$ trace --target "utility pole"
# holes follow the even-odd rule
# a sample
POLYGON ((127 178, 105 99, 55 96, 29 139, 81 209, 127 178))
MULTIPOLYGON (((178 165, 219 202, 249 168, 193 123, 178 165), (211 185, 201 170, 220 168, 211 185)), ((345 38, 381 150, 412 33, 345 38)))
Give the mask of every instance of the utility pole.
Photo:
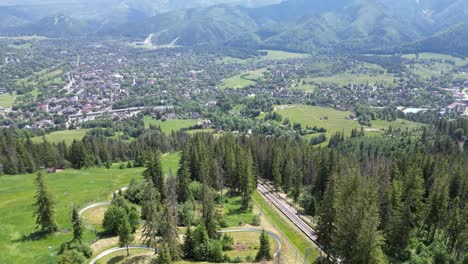
POLYGON ((48 246, 48 247, 50 254, 51 260, 51 264, 52 264, 56 263, 54 261, 54 247, 52 246, 48 246))

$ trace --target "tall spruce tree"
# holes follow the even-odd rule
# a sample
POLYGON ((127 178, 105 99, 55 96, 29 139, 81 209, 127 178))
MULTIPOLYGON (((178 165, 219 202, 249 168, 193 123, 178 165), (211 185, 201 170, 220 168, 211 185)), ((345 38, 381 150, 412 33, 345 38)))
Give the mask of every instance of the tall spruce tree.
POLYGON ((320 245, 322 245, 327 255, 329 254, 331 249, 332 243, 332 238, 335 231, 335 225, 334 225, 336 213, 335 205, 336 193, 336 175, 329 176, 330 177, 318 211, 317 236, 318 241, 320 245))
POLYGON ((161 203, 164 199, 165 187, 165 181, 163 173, 163 170, 160 157, 161 155, 159 151, 154 152, 156 153, 152 153, 148 154, 145 166, 146 168, 142 175, 144 175, 146 179, 151 179, 151 182, 152 180, 154 186, 158 189, 159 193, 161 196, 161 203))
POLYGON ((252 156, 250 150, 241 150, 239 157, 240 164, 238 165, 240 169, 239 170, 242 176, 240 179, 241 205, 243 210, 247 210, 251 208, 252 196, 255 186, 253 171, 253 163, 252 156))
POLYGON ((167 183, 167 192, 165 202, 165 207, 163 219, 164 219, 164 224, 160 226, 161 231, 163 240, 168 248, 171 257, 173 261, 180 260, 181 254, 182 254, 178 237, 177 220, 177 203, 176 184, 176 180, 170 173, 167 183))
POLYGON ((266 260, 268 261, 272 259, 271 251, 270 248, 269 239, 265 231, 266 230, 263 230, 260 236, 260 243, 259 250, 256 256, 256 261, 261 261, 266 260))
POLYGON ((74 208, 72 209, 71 220, 73 228, 73 240, 77 241, 77 242, 81 243, 83 235, 83 224, 81 219, 76 208, 74 208))
POLYGON ((143 226, 142 234, 142 238, 145 243, 149 246, 154 246, 155 254, 157 253, 157 243, 160 223, 159 222, 158 206, 159 200, 156 189, 153 185, 151 178, 148 178, 147 181, 145 195, 143 202, 142 211, 143 218, 146 220, 143 226))
POLYGON ((34 212, 34 216, 36 216, 36 225, 42 229, 40 230, 50 233, 54 232, 58 230, 58 228, 55 222, 54 215, 55 214, 54 207, 55 203, 50 192, 49 192, 47 184, 42 173, 43 172, 38 172, 35 182, 37 190, 35 197, 36 201, 34 205, 36 207, 36 211, 34 212))

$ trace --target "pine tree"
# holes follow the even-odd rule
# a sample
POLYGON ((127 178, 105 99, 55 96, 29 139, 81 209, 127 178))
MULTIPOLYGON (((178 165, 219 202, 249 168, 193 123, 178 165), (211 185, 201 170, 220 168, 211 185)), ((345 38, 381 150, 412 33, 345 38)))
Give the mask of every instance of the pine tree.
POLYGON ((205 186, 203 188, 202 214, 203 222, 206 229, 210 238, 217 238, 219 234, 218 233, 219 225, 218 221, 216 217, 216 212, 214 204, 213 194, 210 188, 205 186))
POLYGON ((318 211, 317 236, 318 241, 320 245, 322 245, 326 253, 330 253, 332 242, 332 237, 334 233, 335 226, 334 225, 336 213, 335 205, 336 187, 335 178, 336 176, 332 175, 330 177, 318 211))
POLYGON ((419 225, 419 221, 421 220, 423 211, 423 196, 425 191, 424 186, 424 181, 421 169, 411 166, 408 170, 403 181, 403 225, 404 225, 411 229, 419 225))
POLYGON ((41 230, 50 233, 57 231, 58 229, 54 219, 54 213, 55 215, 54 207, 55 203, 53 199, 51 194, 48 189, 47 184, 42 173, 43 172, 39 172, 35 180, 37 189, 36 196, 35 195, 36 203, 33 205, 37 208, 34 214, 37 217, 36 222, 37 226, 41 228, 41 230))
POLYGON ((454 199, 453 204, 453 211, 451 215, 449 224, 447 229, 448 241, 448 245, 451 250, 455 249, 463 231, 463 225, 460 214, 460 207, 459 209, 460 200, 458 196, 454 199))
POLYGON ((190 186, 190 174, 189 161, 185 160, 184 156, 186 155, 184 154, 183 154, 180 162, 179 169, 177 173, 177 192, 178 202, 181 203, 185 203, 187 200, 192 199, 192 195, 190 191, 189 184, 190 186))
POLYGON ((168 186, 165 203, 165 207, 163 219, 164 219, 164 224, 160 226, 161 231, 163 240, 168 248, 172 260, 176 261, 180 259, 181 254, 181 250, 178 238, 177 219, 177 203, 176 184, 176 180, 171 174, 168 179, 168 186))
POLYGON ((276 190, 282 185, 281 165, 282 159, 279 148, 275 148, 273 149, 271 165, 271 170, 272 180, 276 190))
POLYGON ((433 241, 437 228, 441 228, 445 225, 446 221, 448 204, 449 197, 448 178, 446 174, 442 177, 438 177, 435 182, 429 196, 428 203, 428 211, 426 214, 426 219, 425 224, 428 229, 428 241, 433 241))
POLYGON ((72 221, 73 231, 73 240, 77 241, 80 243, 81 243, 83 234, 83 224, 81 219, 76 208, 73 208, 72 210, 71 223, 72 221))
POLYGON ((268 260, 266 261, 268 261, 272 259, 270 248, 269 239, 265 231, 266 230, 263 230, 260 236, 260 243, 259 250, 256 256, 256 261, 268 260))
POLYGON ((299 200, 300 195, 302 191, 303 181, 303 174, 302 169, 298 168, 300 169, 295 169, 294 178, 294 187, 292 195, 295 202, 298 202, 299 200))
POLYGON ((161 248, 157 258, 156 259, 155 263, 158 264, 172 264, 173 262, 168 245, 165 243, 161 245, 161 248))
POLYGON ((408 245, 409 241, 409 227, 403 224, 402 192, 402 181, 395 178, 392 182, 391 187, 391 208, 389 214, 389 220, 387 229, 385 230, 386 236, 386 252, 391 256, 397 259, 402 259, 406 258, 405 250, 408 245))
POLYGON ((282 187, 285 193, 289 193, 291 186, 292 178, 294 174, 295 165, 292 154, 288 153, 282 169, 282 187))
POLYGON ((332 234, 332 244, 335 254, 343 258, 346 263, 356 264, 365 263, 386 263, 386 258, 382 251, 383 237, 378 228, 380 224, 379 213, 377 201, 377 193, 374 182, 367 178, 358 174, 355 170, 351 170, 349 175, 342 179, 336 193, 338 194, 336 198, 336 213, 334 225, 335 230, 332 234))
POLYGON ((194 239, 194 235, 193 237, 192 231, 190 226, 188 226, 186 232, 184 240, 183 248, 183 252, 185 257, 190 259, 194 257, 194 250, 196 245, 196 241, 194 239))
POLYGON ((252 194, 254 190, 255 183, 254 182, 252 159, 251 153, 248 149, 247 151, 241 151, 240 160, 241 164, 239 164, 241 176, 240 181, 240 190, 242 199, 241 200, 241 208, 244 210, 248 210, 251 206, 252 198, 252 194))
POLYGON ((160 195, 161 195, 161 201, 165 200, 164 199, 165 187, 165 181, 163 173, 163 170, 160 158, 161 155, 159 151, 156 152, 149 155, 146 162, 146 168, 143 174, 146 178, 147 180, 150 179, 158 190, 160 195))
POLYGON ((158 206, 158 202, 157 191, 153 185, 152 180, 149 178, 147 181, 144 202, 143 200, 142 213, 143 217, 146 221, 144 224, 142 232, 142 238, 148 246, 153 245, 155 249, 155 255, 157 252, 157 242, 159 227, 158 206))
POLYGON ((126 247, 127 252, 127 256, 129 256, 130 255, 129 250, 129 244, 134 238, 133 234, 132 236, 131 228, 130 224, 127 218, 123 218, 121 222, 118 229, 119 241, 119 245, 122 247, 126 247))

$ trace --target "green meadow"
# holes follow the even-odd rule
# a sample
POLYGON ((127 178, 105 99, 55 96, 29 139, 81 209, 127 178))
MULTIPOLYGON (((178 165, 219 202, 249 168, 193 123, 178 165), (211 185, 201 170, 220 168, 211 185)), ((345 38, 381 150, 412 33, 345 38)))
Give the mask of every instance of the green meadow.
POLYGON ((13 106, 15 100, 15 96, 10 94, 1 94, 0 97, 0 107, 4 107, 9 108, 13 106))
POLYGON ((153 118, 150 116, 145 116, 144 119, 144 124, 147 129, 152 125, 161 127, 161 131, 167 134, 169 134, 173 131, 178 131, 185 128, 189 128, 197 124, 197 120, 191 119, 174 119, 165 121, 157 120, 153 118))
MULTIPOLYGON (((88 131, 88 129, 82 129, 78 130, 64 130, 52 132, 44 136, 48 142, 53 143, 59 143, 63 141, 68 145, 72 145, 70 144, 75 140, 80 140, 85 136, 88 131)), ((43 141, 43 136, 37 136, 32 138, 33 143, 39 143, 43 141)))
POLYGON ((261 59, 276 60, 295 59, 297 59, 306 58, 310 56, 309 54, 299 53, 288 52, 284 51, 272 50, 261 50, 267 52, 267 54, 266 56, 262 56, 261 59))
POLYGON ((296 123, 300 123, 304 129, 306 126, 324 128, 327 130, 326 134, 328 138, 335 133, 344 131, 348 136, 353 128, 361 128, 358 122, 352 120, 348 120, 345 118, 350 116, 352 112, 344 111, 339 111, 331 108, 303 105, 283 105, 275 107, 276 112, 282 115, 283 120, 287 118, 290 120, 291 124, 296 123))
POLYGON ((20 44, 10 44, 6 45, 10 48, 19 49, 30 49, 32 47, 32 43, 24 43, 20 44))
POLYGON ((374 120, 370 123, 372 124, 372 128, 382 130, 387 130, 391 126, 393 130, 398 129, 404 130, 408 129, 409 130, 413 130, 421 128, 425 125, 424 124, 411 121, 402 119, 398 119, 394 121, 378 120, 374 120))
POLYGON ((42 86, 56 85, 60 86, 65 84, 63 83, 65 83, 62 78, 63 72, 61 69, 54 70, 50 69, 44 69, 44 70, 37 72, 32 75, 22 79, 17 80, 14 85, 21 86, 34 86, 40 84, 44 85, 42 86))
POLYGON ((221 88, 225 88, 238 89, 244 88, 248 86, 256 84, 256 83, 259 79, 263 78, 263 73, 267 70, 263 68, 264 69, 260 69, 242 72, 237 75, 234 76, 229 78, 223 79, 221 83, 221 88))
POLYGON ((388 84, 393 83, 395 77, 388 73, 379 74, 373 75, 361 74, 343 73, 339 73, 341 74, 336 74, 332 76, 316 77, 306 78, 307 81, 313 81, 319 83, 336 83, 340 85, 354 84, 356 85, 369 83, 370 84, 382 84, 380 83, 388 84))
MULTIPOLYGON (((51 262, 48 247, 53 246, 56 252, 61 243, 71 239, 70 208, 74 206, 80 208, 90 203, 108 200, 111 192, 127 185, 132 178, 141 176, 144 168, 119 169, 119 165, 115 163, 111 169, 101 168, 92 168, 84 170, 67 170, 58 173, 46 175, 50 190, 53 194, 56 202, 56 220, 60 230, 54 234, 45 236, 35 233, 35 218, 33 217, 35 188, 34 183, 35 174, 8 176, 0 176, 0 263, 35 263, 42 264, 51 262)), ((171 170, 175 172, 178 168, 179 152, 161 156, 163 165, 166 175, 171 170)), ((93 235, 86 233, 86 240, 92 239, 93 235)))
MULTIPOLYGON (((352 114, 348 111, 340 111, 332 108, 304 105, 283 105, 275 107, 275 112, 279 113, 283 118, 283 122, 287 118, 289 119, 291 124, 296 123, 301 123, 303 130, 306 126, 324 128, 327 130, 326 134, 327 138, 338 132, 344 132, 345 136, 349 136, 354 128, 360 129, 361 125, 356 121, 347 118, 352 114)), ((370 136, 379 135, 381 131, 388 129, 390 126, 394 129, 399 129, 404 130, 407 128, 411 130, 420 128, 424 126, 423 124, 401 119, 397 119, 396 121, 374 120, 371 128, 366 128, 366 134, 370 136)), ((313 134, 307 135, 304 138, 309 139, 317 136, 320 134, 313 134)), ((281 126, 281 123, 274 121, 268 121, 281 126)), ((262 118, 266 115, 264 113, 258 118, 262 118)))

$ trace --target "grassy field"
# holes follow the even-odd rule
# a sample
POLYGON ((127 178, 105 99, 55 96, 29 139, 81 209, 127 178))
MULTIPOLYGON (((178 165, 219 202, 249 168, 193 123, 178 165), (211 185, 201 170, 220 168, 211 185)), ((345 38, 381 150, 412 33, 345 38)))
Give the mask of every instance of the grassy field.
POLYGON ((125 250, 115 252, 108 255, 100 259, 95 263, 98 264, 113 264, 122 263, 125 261, 129 261, 126 263, 140 263, 137 261, 142 261, 145 259, 151 259, 155 253, 151 250, 139 249, 130 249, 129 251, 131 256, 127 257, 127 251, 125 250))
POLYGON ((375 120, 371 122, 372 126, 372 128, 382 130, 382 129, 386 130, 387 129, 391 126, 393 130, 398 129, 404 130, 407 128, 410 130, 412 130, 420 128, 424 126, 424 124, 410 121, 402 119, 397 119, 397 120, 390 122, 391 121, 381 120, 375 120))
POLYGON ((260 50, 268 53, 266 54, 268 55, 252 58, 244 59, 231 57, 227 56, 228 57, 222 57, 219 62, 226 63, 233 63, 242 64, 264 60, 276 60, 297 59, 306 58, 311 55, 309 55, 309 54, 289 52, 276 50, 260 50))
POLYGON ((177 131, 182 129, 191 127, 197 124, 197 120, 191 119, 176 119, 165 121, 157 120, 149 116, 145 116, 144 118, 144 122, 145 128, 149 128, 151 124, 152 125, 156 126, 160 126, 162 131, 163 132, 167 134, 171 133, 173 131, 177 131))
POLYGON ((459 74, 454 74, 453 77, 456 78, 468 80, 468 73, 457 73, 459 74))
POLYGON ((34 86, 39 84, 40 82, 43 86, 56 85, 61 86, 65 83, 62 79, 63 71, 60 69, 54 70, 48 69, 44 69, 44 70, 37 72, 32 75, 22 79, 17 80, 14 85, 21 86, 34 86))
POLYGON ((340 111, 334 109, 315 106, 299 105, 288 105, 286 106, 277 106, 275 111, 282 115, 283 119, 289 118, 291 123, 300 123, 304 129, 307 126, 316 126, 320 128, 325 128, 327 131, 326 135, 329 137, 335 133, 344 131, 348 136, 353 128, 360 128, 360 125, 355 121, 351 120, 347 120, 344 118, 350 116, 352 112, 340 111))
MULTIPOLYGON (((259 238, 260 234, 256 232, 236 232, 228 234, 233 237, 234 243, 234 249, 229 251, 224 252, 231 258, 240 257, 243 259, 250 255, 254 260, 258 251, 259 245, 259 238)), ((278 249, 277 242, 273 238, 269 236, 270 247, 272 254, 278 249)))
POLYGON ((301 81, 303 80, 296 81, 296 79, 291 85, 291 89, 296 90, 302 90, 306 92, 307 93, 313 93, 315 91, 316 87, 315 85, 309 84, 305 84, 301 81))
MULTIPOLYGON (((456 66, 462 66, 468 63, 468 58, 463 59, 449 55, 444 54, 432 53, 420 53, 419 52, 418 57, 421 60, 441 60, 450 61, 454 62, 456 66)), ((417 57, 415 54, 406 54, 402 56, 403 58, 412 59, 416 59, 417 57)))
MULTIPOLYGON (((308 239, 305 236, 302 232, 285 218, 280 212, 270 205, 267 202, 261 195, 257 190, 253 195, 253 200, 256 206, 261 209, 262 213, 276 228, 280 230, 281 232, 294 247, 298 250, 301 255, 301 259, 305 256, 307 251, 312 248, 309 254, 307 259, 307 263, 316 263, 316 260, 319 255, 318 251, 315 249, 315 245, 308 239)), ((291 262, 290 258, 288 263, 292 263, 291 262)))
POLYGON ((19 49, 30 49, 32 47, 32 43, 25 43, 21 44, 8 44, 9 49, 10 48, 19 49))
POLYGON ((288 52, 284 51, 272 50, 262 50, 267 52, 267 54, 266 56, 262 56, 262 59, 275 60, 294 59, 306 58, 306 57, 310 56, 309 54, 299 53, 288 52))
POLYGON ((15 96, 10 94, 1 94, 0 97, 0 107, 4 107, 9 108, 13 106, 15 100, 15 96))
MULTIPOLYGON (((71 144, 75 139, 78 140, 82 139, 86 134, 88 130, 89 129, 81 129, 79 130, 68 130, 56 131, 45 135, 46 140, 51 143, 59 143, 63 141, 68 145, 72 145, 71 144)), ((43 137, 41 136, 36 136, 38 137, 33 137, 32 140, 35 143, 39 143, 43 141, 43 137)))
POLYGON ((375 75, 357 74, 346 73, 337 74, 332 76, 318 77, 307 78, 306 80, 321 83, 327 82, 328 83, 336 83, 340 85, 355 84, 355 85, 362 84, 367 84, 365 83, 373 84, 388 83, 386 84, 393 83, 395 77, 392 75, 387 73, 375 75))
MULTIPOLYGON (((454 67, 460 67, 468 64, 468 59, 463 59, 455 57, 449 55, 433 53, 421 53, 417 56, 412 54, 403 55, 403 58, 410 59, 416 59, 417 63, 410 65, 406 67, 416 75, 424 79, 433 77, 434 76, 440 76, 445 73, 454 69, 454 67)), ((456 77, 461 77, 459 76, 453 76, 456 77)))
POLYGON ((248 86, 256 84, 257 80, 263 77, 263 73, 264 73, 266 69, 257 69, 259 70, 246 71, 232 77, 228 78, 222 80, 220 87, 223 88, 239 89, 244 88, 248 86))
MULTIPOLYGON (((61 243, 71 238, 70 207, 75 206, 79 208, 91 203, 109 200, 109 196, 112 191, 127 185, 132 178, 140 177, 144 168, 118 169, 118 164, 114 164, 111 169, 99 168, 93 168, 85 170, 66 170, 59 173, 46 175, 50 190, 54 195, 56 203, 56 220, 60 231, 52 235, 43 236, 31 233, 35 231, 35 219, 33 215, 33 206, 35 190, 34 182, 35 174, 8 176, 0 176, 0 263, 48 263, 50 259, 48 246, 53 246, 56 250, 61 243)), ((179 157, 178 152, 162 156, 162 161, 165 173, 177 170, 179 157)), ((89 233, 85 239, 90 238, 89 233)))

